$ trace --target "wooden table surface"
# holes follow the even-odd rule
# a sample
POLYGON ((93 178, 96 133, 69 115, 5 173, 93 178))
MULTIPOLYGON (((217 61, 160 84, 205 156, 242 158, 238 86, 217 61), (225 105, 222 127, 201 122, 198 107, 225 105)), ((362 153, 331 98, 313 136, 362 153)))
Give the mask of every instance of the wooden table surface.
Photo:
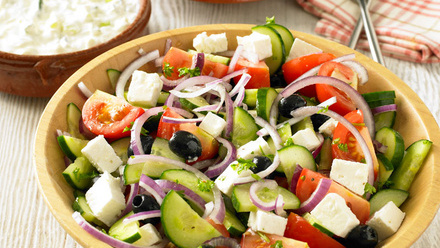
MULTIPOLYGON (((38 188, 34 172, 32 157, 35 132, 40 116, 49 99, 29 98, 0 93, 0 217, 0 247, 80 247, 61 227, 48 209, 38 188)), ((276 16, 276 21, 292 29, 313 34, 314 27, 318 19, 302 10, 295 0, 267 0, 256 2, 237 4, 212 4, 186 0, 152 0, 152 14, 149 25, 149 32, 153 33, 170 29, 204 24, 225 23, 235 23, 264 24, 266 16, 276 16)), ((388 68, 410 86, 423 100, 438 122, 440 118, 440 64, 417 64, 384 57, 388 68)), ((412 247, 417 248, 440 247, 440 216, 437 212, 436 217, 420 238, 412 247)))

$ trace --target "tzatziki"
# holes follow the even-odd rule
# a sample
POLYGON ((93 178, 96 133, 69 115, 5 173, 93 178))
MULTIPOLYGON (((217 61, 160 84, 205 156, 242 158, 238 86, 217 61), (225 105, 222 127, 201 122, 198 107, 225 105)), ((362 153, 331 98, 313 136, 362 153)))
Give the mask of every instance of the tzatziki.
POLYGON ((72 52, 86 49, 111 39, 128 27, 136 18, 140 5, 138 0, 73 0, 69 1, 47 0, 0 0, 0 50, 7 52, 16 54, 39 55, 46 55, 72 52))

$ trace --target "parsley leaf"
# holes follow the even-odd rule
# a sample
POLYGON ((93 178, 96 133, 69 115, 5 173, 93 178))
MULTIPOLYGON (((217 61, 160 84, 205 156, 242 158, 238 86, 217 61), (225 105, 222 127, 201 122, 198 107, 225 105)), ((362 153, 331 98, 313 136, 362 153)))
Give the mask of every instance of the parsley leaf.
POLYGON ((271 16, 273 17, 266 17, 266 24, 275 24, 275 16, 271 16))
POLYGON ((322 108, 317 112, 317 114, 324 113, 328 112, 329 108, 329 105, 325 106, 320 107, 322 108))
POLYGON ((376 188, 372 185, 368 183, 367 182, 364 189, 365 193, 369 193, 372 194, 376 193, 376 188))
POLYGON ((270 247, 275 248, 283 248, 283 245, 281 240, 277 240, 275 243, 270 246, 270 247))
POLYGON ((292 137, 290 137, 285 141, 284 146, 289 146, 294 144, 292 137))
POLYGON ((251 168, 257 167, 256 164, 252 162, 252 159, 248 159, 238 158, 237 161, 239 163, 235 163, 231 164, 231 166, 236 172, 237 170, 237 174, 240 174, 242 171, 247 170, 251 168))
POLYGON ((200 191, 205 192, 211 192, 211 191, 215 184, 214 185, 214 181, 208 180, 204 180, 198 179, 198 184, 197 186, 200 191))
POLYGON ((270 241, 270 240, 264 233, 258 232, 257 233, 264 242, 269 243, 270 241))
POLYGON ((259 175, 255 174, 251 174, 252 177, 258 181, 262 179, 261 178, 259 175))
POLYGON ((344 143, 340 143, 337 145, 340 150, 346 152, 348 152, 348 145, 344 143))
POLYGON ((201 74, 200 68, 198 67, 193 68, 195 69, 186 68, 188 67, 178 68, 179 76, 179 77, 183 76, 188 75, 191 77, 200 76, 201 74))
MULTIPOLYGON (((131 130, 133 126, 134 122, 130 122, 130 125, 126 126, 123 130, 123 132, 131 131, 131 130)), ((143 127, 141 129, 141 135, 146 136, 148 135, 149 131, 147 130, 143 127)))
POLYGON ((171 76, 174 71, 173 72, 174 67, 172 65, 171 67, 169 63, 164 63, 163 72, 167 77, 171 77, 171 76))

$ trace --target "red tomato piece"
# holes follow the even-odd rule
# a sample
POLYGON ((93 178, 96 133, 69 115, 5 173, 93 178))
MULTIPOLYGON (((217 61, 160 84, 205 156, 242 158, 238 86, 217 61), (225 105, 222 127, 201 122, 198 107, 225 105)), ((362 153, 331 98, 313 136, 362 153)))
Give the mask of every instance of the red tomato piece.
MULTIPOLYGON (((316 54, 312 54, 299 57, 291 60, 283 64, 282 69, 285 81, 289 84, 291 83, 303 74, 313 68, 323 63, 331 60, 337 58, 333 54, 327 53, 320 53, 316 54)), ((300 90, 299 92, 304 95, 310 97, 316 97, 315 86, 309 86, 300 90)))
MULTIPOLYGON (((247 68, 247 73, 250 74, 251 78, 245 87, 247 89, 256 89, 264 87, 270 87, 270 76, 269 69, 265 62, 263 61, 259 61, 259 63, 255 64, 245 59, 239 59, 235 67, 235 71, 247 68)), ((241 77, 240 75, 240 77, 235 77, 233 82, 237 83, 241 77)))
POLYGON ((218 231, 222 234, 222 236, 226 237, 230 237, 230 233, 227 231, 226 227, 222 224, 218 224, 213 221, 209 216, 208 218, 204 219, 208 222, 218 231))
POLYGON ((207 59, 205 59, 204 64, 202 71, 202 75, 206 75, 213 76, 213 77, 220 78, 224 77, 227 73, 229 68, 227 65, 220 63, 211 61, 207 59))
POLYGON ((290 238, 276 235, 272 234, 264 234, 263 237, 258 234, 250 229, 249 229, 242 235, 241 244, 240 244, 242 248, 273 248, 277 241, 281 241, 283 248, 304 248, 309 247, 307 243, 290 238))
POLYGON ((141 108, 132 106, 124 100, 102 91, 97 90, 85 103, 82 110, 82 117, 85 127, 89 129, 93 133, 97 135, 102 135, 108 139, 118 139, 123 137, 130 136, 130 132, 124 132, 124 128, 131 126, 131 123, 135 121, 145 111, 141 108))
POLYGON ((300 216, 294 213, 290 213, 287 224, 284 236, 286 237, 305 242, 308 244, 310 248, 324 248, 322 247, 331 248, 343 248, 344 246, 329 236, 323 233, 316 228, 312 226, 309 222, 300 216))

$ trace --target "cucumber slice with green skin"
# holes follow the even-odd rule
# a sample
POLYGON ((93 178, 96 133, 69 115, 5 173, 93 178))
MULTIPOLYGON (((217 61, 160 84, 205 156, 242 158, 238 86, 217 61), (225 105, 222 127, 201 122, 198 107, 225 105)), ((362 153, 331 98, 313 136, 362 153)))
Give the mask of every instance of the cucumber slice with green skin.
POLYGON ((164 171, 160 177, 160 179, 163 179, 175 182, 184 186, 190 189, 197 194, 207 202, 213 201, 215 199, 214 198, 212 190, 208 191, 201 190, 198 185, 200 181, 198 177, 193 173, 185 170, 179 169, 174 169, 170 170, 164 171))
POLYGON ((221 233, 214 228, 211 224, 199 216, 185 201, 178 193, 173 190, 171 190, 165 197, 161 206, 161 211, 162 215, 161 220, 164 231, 166 235, 175 246, 182 248, 192 248, 197 247, 206 241, 216 237, 221 236, 221 233))
POLYGON ((295 133, 301 130, 307 129, 308 128, 314 131, 314 128, 313 123, 311 117, 305 117, 304 119, 293 125, 292 126, 292 133, 295 133))
POLYGON ((290 53, 290 51, 292 47, 294 40, 294 38, 291 32, 285 27, 281 25, 273 23, 269 24, 265 24, 265 25, 275 29, 280 35, 283 41, 286 52, 286 58, 290 53))
POLYGON ((330 137, 326 137, 322 145, 319 157, 319 161, 318 166, 320 172, 330 172, 333 158, 332 155, 332 140, 330 137))
POLYGON ((77 196, 75 200, 72 206, 72 207, 74 211, 78 211, 87 222, 95 224, 101 227, 106 227, 106 225, 102 222, 95 216, 87 203, 85 196, 77 196))
POLYGON ((66 116, 67 116, 68 133, 69 133, 74 137, 81 139, 85 139, 85 138, 79 131, 79 124, 82 118, 81 111, 74 103, 69 103, 67 106, 66 116))
POLYGON ((386 158, 384 154, 379 153, 377 154, 376 155, 378 160, 379 166, 379 173, 377 181, 378 189, 381 189, 383 186, 387 181, 391 175, 394 169, 394 167, 392 163, 386 158))
MULTIPOLYGON (((231 59, 227 57, 205 53, 205 58, 210 61, 217 63, 220 63, 225 65, 229 65, 231 59)), ((192 55, 199 53, 196 51, 191 49, 187 51, 192 54, 194 54, 192 55)))
POLYGON ((270 115, 271 106, 278 94, 275 90, 274 88, 266 87, 264 88, 259 88, 257 91, 257 96, 256 105, 257 115, 263 118, 263 119, 268 120, 270 115))
POLYGON ((387 204, 389 201, 393 201, 397 207, 400 207, 403 202, 408 198, 409 194, 408 192, 404 190, 394 189, 383 189, 385 190, 381 190, 372 196, 370 200, 370 216, 387 204))
MULTIPOLYGON (((236 211, 240 213, 243 212, 247 212, 259 210, 250 200, 250 195, 249 191, 252 183, 246 183, 248 184, 237 185, 233 187, 231 199, 234 207, 236 211)), ((266 188, 262 189, 258 194, 263 198, 269 200, 275 200, 280 193, 283 197, 284 203, 285 203, 283 209, 295 209, 299 208, 300 204, 299 200, 293 193, 286 189, 282 187, 278 186, 276 190, 269 190, 266 188)))
POLYGON ((390 180, 392 183, 391 188, 404 190, 407 191, 410 187, 411 183, 413 182, 414 178, 421 167, 425 159, 429 152, 432 145, 431 141, 423 139, 415 142, 406 149, 406 152, 399 166, 395 169, 390 178, 390 180))
POLYGON ((257 93, 258 89, 245 89, 245 95, 243 101, 247 106, 251 108, 255 108, 256 107, 257 97, 257 93))
POLYGON ((306 168, 316 172, 316 164, 312 154, 308 149, 302 146, 293 144, 282 148, 278 150, 278 154, 280 159, 280 165, 283 169, 289 184, 290 184, 295 169, 298 164, 303 168, 306 168))
POLYGON ((133 184, 134 183, 138 183, 142 174, 144 174, 152 178, 159 178, 162 174, 164 171, 174 169, 180 169, 181 168, 174 165, 173 165, 165 163, 151 162, 144 162, 146 163, 131 164, 127 164, 124 169, 124 175, 123 173, 124 181, 125 185, 133 184))
POLYGON ((405 148, 404 143, 404 141, 402 137, 398 132, 391 128, 390 128, 385 127, 376 132, 376 134, 375 139, 384 145, 387 146, 386 152, 384 154, 386 158, 390 161, 395 168, 398 166, 401 161, 403 157, 405 148))
POLYGON ((394 104, 395 102, 395 100, 393 99, 384 99, 380 100, 367 102, 369 106, 371 109, 382 106, 387 105, 394 104))
POLYGON ((272 49, 272 56, 268 58, 264 59, 269 69, 270 74, 273 74, 277 72, 281 67, 281 66, 285 61, 287 55, 286 54, 284 43, 281 36, 274 28, 264 25, 260 25, 252 28, 252 31, 267 35, 269 35, 271 39, 272 49))
POLYGON ((107 75, 109 79, 111 85, 114 90, 116 88, 116 84, 118 80, 121 73, 119 70, 113 69, 107 69, 107 75))
MULTIPOLYGON (((286 123, 284 125, 277 129, 277 131, 280 136, 282 144, 283 144, 292 136, 292 132, 290 124, 286 123)), ((270 136, 267 141, 268 144, 271 149, 273 155, 274 153, 275 155, 276 149, 273 140, 270 136)), ((277 172, 283 172, 283 168, 280 166, 279 165, 276 169, 277 172)))
POLYGON ((114 150, 117 156, 120 157, 123 162, 123 164, 126 164, 128 159, 128 155, 127 152, 128 148, 130 145, 130 137, 126 137, 119 139, 110 143, 110 144, 114 150))
POLYGON ((230 234, 235 237, 240 237, 246 230, 246 228, 238 218, 232 213, 228 210, 226 210, 225 215, 225 217, 223 223, 225 227, 230 234))
POLYGON ((241 146, 257 138, 257 134, 256 134, 259 129, 254 119, 250 114, 240 107, 235 107, 233 115, 233 127, 231 135, 232 143, 236 146, 241 146))
POLYGON ((170 94, 169 92, 161 91, 160 93, 157 101, 157 105, 163 105, 166 101, 168 97, 170 94))
POLYGON ((379 130, 384 127, 394 128, 393 127, 395 122, 396 116, 397 115, 396 111, 387 111, 389 112, 385 112, 374 115, 375 126, 375 130, 379 130))
MULTIPOLYGON (((206 100, 206 99, 200 96, 192 98, 180 98, 179 101, 181 103, 182 107, 188 110, 192 110, 196 108, 209 105, 209 104, 206 100)), ((207 114, 206 110, 201 113, 206 114, 207 114)))
POLYGON ((366 93, 362 94, 363 98, 368 102, 381 100, 388 99, 392 99, 396 98, 396 96, 395 91, 376 91, 378 92, 374 92, 366 93))
POLYGON ((108 232, 109 235, 117 239, 128 243, 132 243, 140 239, 141 238, 139 221, 134 221, 127 224, 123 223, 123 220, 128 217, 134 214, 132 211, 125 216, 120 219, 111 226, 108 232))
POLYGON ((93 165, 84 157, 79 157, 64 170, 62 174, 65 179, 73 188, 83 190, 88 188, 91 186, 93 177, 99 174, 98 173, 93 165))
POLYGON ((85 196, 85 192, 81 190, 77 189, 74 189, 73 194, 75 198, 76 198, 80 196, 85 196))
POLYGON ((167 139, 159 138, 157 137, 154 141, 151 148, 151 154, 154 155, 160 156, 175 160, 182 162, 185 162, 185 159, 179 156, 172 151, 171 150, 169 147, 169 142, 167 139))
POLYGON ((81 157, 83 155, 82 154, 81 150, 87 145, 88 141, 88 140, 81 139, 73 137, 61 135, 57 137, 57 140, 61 149, 68 158, 72 161, 74 161, 77 157, 81 157))
POLYGON ((326 228, 313 216, 309 213, 305 213, 302 217, 306 220, 313 226, 322 232, 326 234, 331 237, 333 237, 334 234, 326 228))

